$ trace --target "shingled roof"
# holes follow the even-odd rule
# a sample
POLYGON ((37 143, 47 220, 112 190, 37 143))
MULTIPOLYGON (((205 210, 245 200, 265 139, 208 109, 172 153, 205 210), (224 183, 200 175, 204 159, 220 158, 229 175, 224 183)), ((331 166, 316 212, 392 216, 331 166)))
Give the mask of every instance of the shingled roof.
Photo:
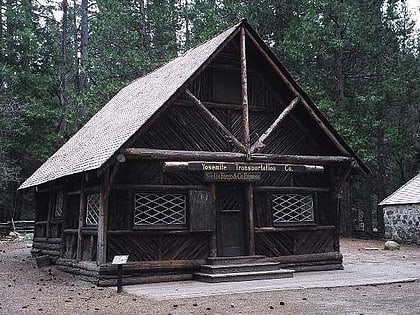
POLYGON ((121 90, 71 138, 29 177, 18 189, 23 189, 38 185, 70 175, 101 168, 127 141, 173 97, 179 94, 193 77, 202 70, 205 66, 239 31, 241 26, 245 27, 271 60, 290 83, 300 96, 304 98, 319 119, 328 129, 332 136, 344 147, 345 155, 353 157, 357 160, 359 168, 363 173, 368 174, 369 170, 355 153, 338 134, 312 102, 303 90, 299 87, 279 60, 245 20, 210 40, 192 49, 158 69, 136 80, 121 90))
POLYGON ((415 204, 420 203, 420 174, 419 174, 413 178, 394 192, 389 196, 379 203, 380 206, 388 205, 407 204, 415 204))
POLYGON ((184 84, 216 51, 222 43, 235 33, 240 24, 237 24, 209 41, 186 52, 186 53, 147 75, 136 80, 121 90, 71 138, 29 177, 18 189, 22 189, 37 185, 69 175, 100 168, 141 126, 181 88, 184 84))

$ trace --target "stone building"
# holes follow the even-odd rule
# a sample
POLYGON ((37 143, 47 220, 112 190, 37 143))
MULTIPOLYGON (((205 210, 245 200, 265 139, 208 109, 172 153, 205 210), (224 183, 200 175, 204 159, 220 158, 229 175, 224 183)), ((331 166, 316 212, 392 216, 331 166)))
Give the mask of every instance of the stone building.
POLYGON ((381 202, 379 206, 383 207, 385 231, 385 237, 388 238, 399 241, 414 243, 420 245, 420 174, 417 175, 381 202))

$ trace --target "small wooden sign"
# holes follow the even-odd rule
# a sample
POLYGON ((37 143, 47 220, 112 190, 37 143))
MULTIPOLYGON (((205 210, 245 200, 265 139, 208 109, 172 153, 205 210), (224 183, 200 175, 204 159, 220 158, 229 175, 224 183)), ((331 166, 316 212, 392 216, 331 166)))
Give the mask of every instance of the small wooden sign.
POLYGON ((129 256, 130 255, 118 255, 114 256, 112 263, 114 265, 122 265, 127 263, 129 256))
POLYGON ((261 173, 257 172, 218 172, 212 171, 214 172, 204 172, 204 181, 209 182, 255 182, 261 180, 261 173))

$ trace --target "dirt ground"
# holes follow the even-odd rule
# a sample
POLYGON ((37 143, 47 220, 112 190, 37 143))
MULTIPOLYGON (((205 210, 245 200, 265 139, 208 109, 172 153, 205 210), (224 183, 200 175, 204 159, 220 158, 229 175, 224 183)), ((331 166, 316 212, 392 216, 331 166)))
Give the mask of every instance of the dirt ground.
MULTIPOLYGON (((315 289, 305 289, 282 291, 240 294, 160 301, 130 295, 125 293, 117 294, 115 288, 100 288, 79 280, 74 276, 58 271, 54 266, 37 269, 30 255, 30 241, 0 241, 0 314, 210 314, 358 314, 420 314, 420 282, 398 283, 384 285, 315 289)), ((403 246, 401 250, 392 252, 382 250, 383 242, 367 240, 344 239, 341 243, 341 250, 344 256, 345 262, 352 263, 356 262, 361 263, 374 260, 388 261, 398 267, 398 262, 404 260, 420 266, 420 247, 403 246), (381 248, 373 251, 372 248, 381 248)))

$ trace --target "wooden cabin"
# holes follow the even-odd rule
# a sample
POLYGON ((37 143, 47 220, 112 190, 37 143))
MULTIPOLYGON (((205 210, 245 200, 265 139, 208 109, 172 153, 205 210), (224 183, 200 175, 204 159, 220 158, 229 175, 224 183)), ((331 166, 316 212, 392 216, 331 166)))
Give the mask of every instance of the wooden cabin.
POLYGON ((20 189, 34 188, 36 192, 36 228, 32 252, 36 255, 47 255, 64 270, 80 274, 100 285, 115 284, 115 267, 110 263, 115 255, 129 255, 129 262, 125 267, 126 283, 189 279, 207 261, 223 257, 258 259, 296 270, 329 270, 342 268, 342 256, 339 250, 338 194, 341 185, 351 173, 368 173, 365 166, 329 123, 262 40, 245 20, 226 31, 125 87, 115 96, 29 178, 21 185, 20 189))

